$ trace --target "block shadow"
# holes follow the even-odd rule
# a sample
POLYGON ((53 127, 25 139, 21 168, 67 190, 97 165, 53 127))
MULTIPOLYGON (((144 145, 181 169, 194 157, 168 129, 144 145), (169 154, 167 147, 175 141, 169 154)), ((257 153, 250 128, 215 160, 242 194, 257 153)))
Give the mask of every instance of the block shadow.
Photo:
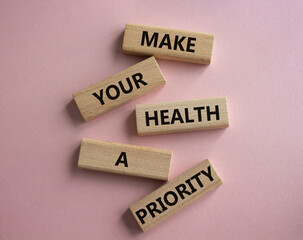
MULTIPOLYGON (((127 60, 134 63, 132 64, 134 64, 137 62, 141 61, 149 57, 149 56, 130 55, 123 53, 122 48, 124 34, 124 30, 122 30, 117 36, 113 42, 112 46, 111 47, 111 51, 113 52, 115 61, 122 61, 127 60)), ((132 65, 131 63, 130 66, 132 65)))
POLYGON ((138 235, 143 233, 131 212, 130 209, 128 209, 123 213, 121 218, 124 223, 127 227, 131 235, 138 235))
POLYGON ((79 125, 83 123, 84 123, 84 121, 75 102, 73 99, 66 105, 66 109, 67 113, 71 119, 74 125, 79 125))
POLYGON ((137 136, 136 118, 135 110, 133 110, 126 119, 126 130, 129 135, 134 136, 134 135, 137 136))

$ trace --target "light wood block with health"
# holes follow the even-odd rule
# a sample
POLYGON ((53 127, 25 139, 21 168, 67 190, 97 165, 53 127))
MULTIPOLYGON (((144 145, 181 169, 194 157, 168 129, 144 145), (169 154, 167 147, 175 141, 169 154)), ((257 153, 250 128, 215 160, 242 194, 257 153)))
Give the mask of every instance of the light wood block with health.
POLYGON ((151 57, 134 65, 114 75, 88 87, 74 94, 73 97, 79 109, 84 120, 87 121, 97 117, 132 100, 152 91, 153 90, 162 86, 165 84, 165 80, 154 57, 151 57))
POLYGON ((208 160, 205 160, 173 180, 167 183, 161 187, 130 206, 130 210, 143 231, 147 231, 154 226, 180 210, 213 189, 222 184, 221 180, 208 160))
POLYGON ((136 106, 136 114, 137 132, 139 136, 148 135, 192 131, 213 129, 224 128, 229 126, 227 106, 225 97, 218 98, 214 98, 194 100, 164 103, 142 104, 136 106))
POLYGON ((163 180, 168 180, 170 165, 172 155, 172 151, 155 148, 131 145, 83 138, 81 145, 78 163, 78 167, 88 169, 134 176, 163 180))
POLYGON ((152 55, 158 58, 203 64, 210 64, 211 60, 214 37, 214 34, 209 34, 189 31, 174 29, 162 28, 150 26, 126 23, 122 49, 124 53, 129 54, 150 56, 152 55))

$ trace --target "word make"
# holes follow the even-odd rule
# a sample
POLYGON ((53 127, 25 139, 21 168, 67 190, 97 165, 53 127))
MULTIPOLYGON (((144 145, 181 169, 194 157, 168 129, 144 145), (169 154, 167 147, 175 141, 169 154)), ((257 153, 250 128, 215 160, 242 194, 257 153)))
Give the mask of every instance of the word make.
POLYGON ((88 169, 134 176, 163 180, 167 180, 168 179, 170 164, 172 156, 172 152, 168 150, 131 145, 83 138, 81 145, 78 163, 78 167, 88 169))
POLYGON ((175 179, 169 182, 140 200, 131 205, 130 209, 135 218, 143 231, 146 231, 191 203, 206 193, 222 184, 221 180, 208 160, 204 160, 193 168, 187 171, 175 179))
POLYGON ((143 55, 152 55, 159 58, 203 64, 210 64, 214 39, 214 35, 210 34, 193 32, 189 31, 172 29, 163 28, 141 25, 126 23, 122 49, 124 53, 128 54, 143 55))
POLYGON ((214 129, 228 127, 229 125, 226 101, 225 96, 220 98, 216 98, 195 100, 176 102, 149 104, 136 105, 136 118, 138 135, 146 135, 170 133, 179 132, 201 130, 214 129))
POLYGON ((194 50, 196 38, 183 36, 181 38, 179 35, 175 35, 174 38, 174 42, 172 39, 172 42, 169 34, 164 34, 162 39, 163 40, 159 41, 159 45, 157 45, 159 36, 159 32, 154 32, 152 36, 149 36, 149 35, 148 31, 143 31, 142 34, 141 42, 141 46, 146 46, 150 47, 151 46, 157 48, 162 48, 166 47, 168 49, 173 50, 177 50, 189 52, 195 52, 195 48, 194 50), (185 50, 182 44, 183 43, 186 38, 187 42, 185 50))
POLYGON ((73 97, 79 109, 84 120, 88 121, 130 101, 164 85, 165 84, 165 80, 154 57, 151 57, 124 70, 110 77, 80 91, 74 94, 73 97))

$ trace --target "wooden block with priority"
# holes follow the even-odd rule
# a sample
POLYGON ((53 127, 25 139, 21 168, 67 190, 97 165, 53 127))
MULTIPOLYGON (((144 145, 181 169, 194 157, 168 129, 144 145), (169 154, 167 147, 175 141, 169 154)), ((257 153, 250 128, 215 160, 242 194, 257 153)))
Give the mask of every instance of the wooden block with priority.
POLYGON ((154 90, 164 85, 165 84, 165 80, 154 57, 151 57, 134 65, 116 74, 73 94, 73 97, 77 105, 84 120, 87 121, 95 118, 130 101, 154 90))
POLYGON ((136 114, 137 132, 139 136, 148 135, 192 131, 225 128, 229 126, 226 98, 224 97, 217 98, 213 98, 175 102, 161 103, 145 104, 136 105, 136 114))
POLYGON ((150 56, 152 55, 158 58, 202 64, 210 64, 211 60, 214 39, 214 35, 205 33, 181 30, 164 28, 142 25, 126 23, 122 49, 124 53, 129 54, 150 56))
POLYGON ((162 149, 131 145, 83 138, 81 145, 78 163, 78 167, 87 169, 135 176, 163 180, 167 180, 169 175, 170 164, 172 156, 172 151, 162 149))
POLYGON ((170 181, 161 187, 130 206, 130 210, 143 231, 147 231, 148 230, 169 217, 208 192, 222 184, 221 180, 208 160, 204 160, 193 168, 185 172, 178 177, 171 181, 170 181))

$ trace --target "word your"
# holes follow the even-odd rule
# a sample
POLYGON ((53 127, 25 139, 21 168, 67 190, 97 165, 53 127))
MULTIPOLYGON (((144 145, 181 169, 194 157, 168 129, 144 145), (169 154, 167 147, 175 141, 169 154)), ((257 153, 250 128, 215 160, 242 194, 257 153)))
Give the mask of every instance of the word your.
MULTIPOLYGON (((128 86, 126 87, 122 81, 120 81, 118 82, 118 86, 113 84, 110 85, 106 87, 105 92, 106 95, 109 100, 115 100, 119 98, 120 94, 120 89, 124 94, 128 94, 132 92, 134 88, 132 83, 129 77, 127 77, 126 80, 128 86)), ((144 81, 143 80, 143 76, 141 73, 137 73, 131 76, 134 84, 137 89, 140 89, 140 84, 144 86, 148 84, 144 81)), ((95 91, 92 95, 98 99, 100 101, 101 105, 104 105, 105 104, 104 99, 104 90, 103 87, 100 91, 100 95, 98 95, 95 91)))

